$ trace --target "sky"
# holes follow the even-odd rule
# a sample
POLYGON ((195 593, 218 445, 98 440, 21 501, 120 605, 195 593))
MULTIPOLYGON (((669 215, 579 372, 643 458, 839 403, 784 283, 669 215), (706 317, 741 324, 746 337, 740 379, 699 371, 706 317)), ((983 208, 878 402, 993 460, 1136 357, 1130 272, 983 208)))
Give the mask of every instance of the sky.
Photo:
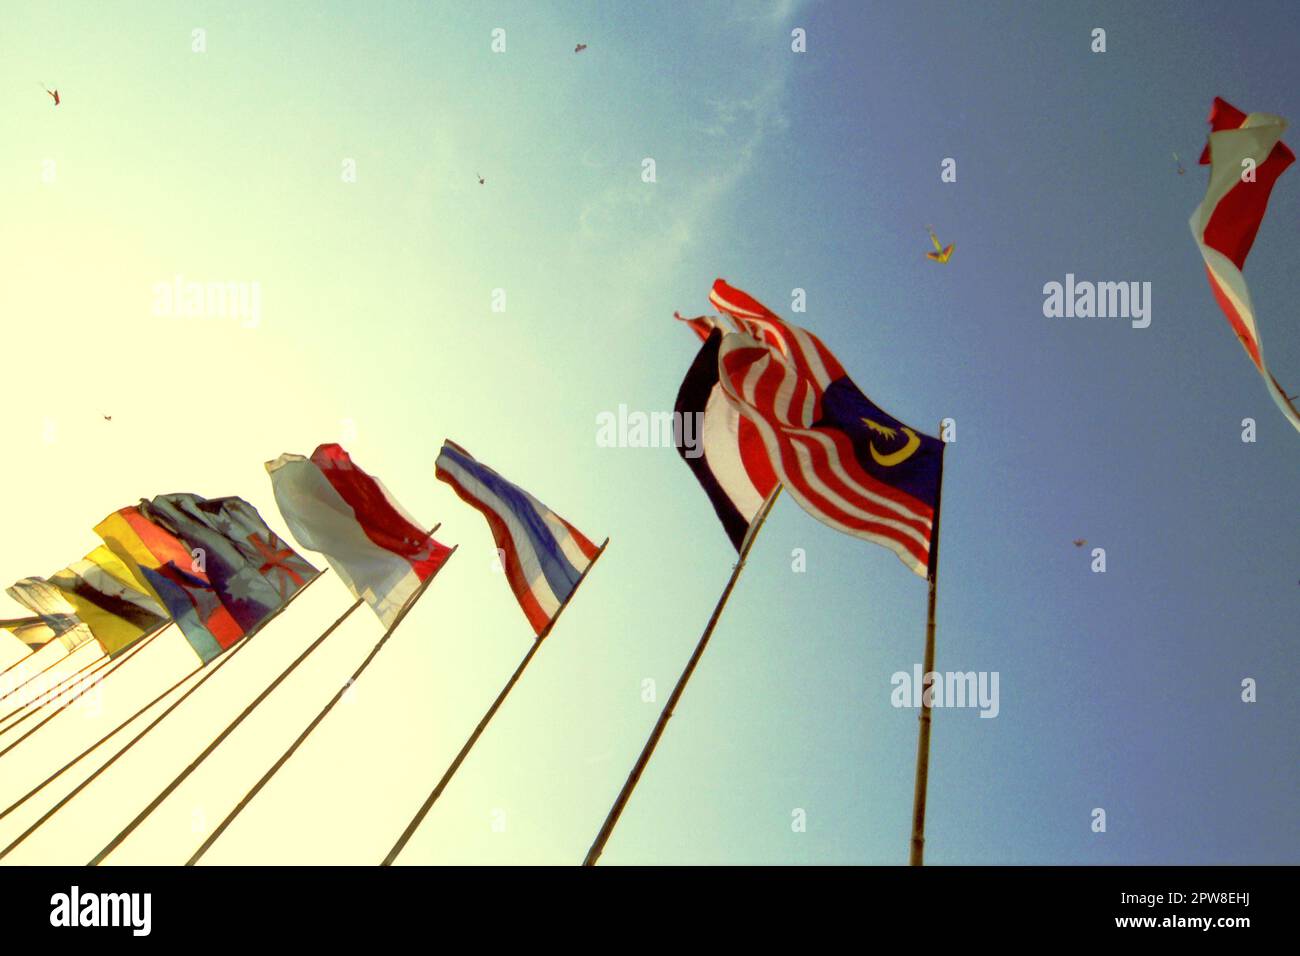
MULTIPOLYGON (((819 334, 874 402, 919 430, 956 422, 945 465, 936 668, 999 674, 999 712, 934 711, 925 858, 931 864, 1228 864, 1300 862, 1296 760, 1300 438, 1279 413, 1213 300, 1187 221, 1203 194, 1205 118, 1216 94, 1244 110, 1300 117, 1295 4, 751 3, 6 3, 0 61, 0 345, 4 358, 0 581, 54 573, 98 544, 91 527, 112 511, 163 492, 243 496, 283 533, 263 462, 335 440, 457 552, 349 694, 205 856, 206 865, 379 863, 530 645, 531 632, 499 571, 486 523, 433 476, 438 447, 451 437, 609 549, 398 862, 414 864, 579 864, 704 627, 736 558, 704 495, 672 448, 600 447, 596 418, 612 410, 669 411, 697 342, 672 313, 701 314, 719 276, 819 334), (1043 286, 1078 279, 1151 282, 1151 321, 1044 317, 1043 286), (259 289, 258 318, 166 314, 156 288, 182 278, 259 289), (925 260, 928 225, 957 250, 944 266, 925 260)), ((888 552, 823 526, 784 495, 764 528, 704 658, 601 860, 602 864, 905 864, 910 837, 917 711, 892 705, 892 675, 922 660, 927 586, 888 552)), ((327 573, 213 678, 3 861, 7 864, 86 863, 352 601, 338 577, 327 573)), ((106 862, 182 863, 350 675, 383 632, 367 609, 352 615, 106 862)), ((174 627, 0 762, 4 807, 196 665, 174 627)), ((1300 388, 1297 268, 1300 172, 1280 179, 1246 270, 1269 366, 1282 384, 1300 388)), ((108 745, 0 822, 6 844, 114 752, 108 745)), ((0 668, 22 652, 4 636, 0 668)))

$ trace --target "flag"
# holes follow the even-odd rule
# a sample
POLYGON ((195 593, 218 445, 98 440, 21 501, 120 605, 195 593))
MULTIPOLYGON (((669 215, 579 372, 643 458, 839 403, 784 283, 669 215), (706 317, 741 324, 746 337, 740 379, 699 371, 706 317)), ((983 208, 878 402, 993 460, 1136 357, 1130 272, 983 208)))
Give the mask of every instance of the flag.
POLYGON ((719 379, 734 408, 757 428, 776 477, 806 511, 833 528, 891 549, 917 575, 929 576, 932 533, 939 502, 944 442, 908 427, 869 400, 851 380, 834 355, 812 332, 789 324, 742 291, 718 279, 709 295, 712 303, 731 318, 742 331, 723 336, 719 348, 719 379))
POLYGON ((192 552, 199 548, 203 555, 203 567, 221 602, 230 612, 246 635, 257 628, 299 588, 318 573, 316 569, 280 542, 251 505, 239 498, 205 499, 194 494, 177 493, 157 496, 150 502, 142 502, 140 508, 143 515, 184 542, 192 552))
POLYGON ((279 510, 295 539, 305 548, 321 552, 357 599, 364 599, 386 627, 392 625, 402 607, 447 559, 452 550, 437 542, 406 514, 379 481, 356 466, 341 445, 320 445, 310 458, 287 453, 266 464, 279 510))
POLYGON ((5 630, 28 646, 33 651, 38 650, 58 639, 69 653, 93 636, 87 627, 76 619, 75 615, 54 615, 52 616, 34 616, 16 619, 0 620, 0 630, 5 630))
POLYGON ((1262 221, 1273 185, 1296 157, 1281 139, 1287 121, 1276 115, 1261 113, 1245 114, 1216 96, 1208 119, 1212 129, 1199 163, 1211 165, 1206 195, 1191 217, 1190 226, 1204 261, 1213 295, 1264 381, 1275 403, 1295 428, 1300 431, 1300 413, 1266 366, 1251 299, 1241 271, 1262 221), (1253 166, 1253 179, 1242 179, 1253 166))
POLYGON ((572 593, 583 574, 600 551, 597 546, 534 497, 473 458, 464 448, 446 440, 434 466, 436 477, 450 485, 460 498, 485 516, 502 557, 507 580, 536 635, 540 636, 572 593))
POLYGON ((719 349, 724 334, 721 327, 708 325, 705 340, 680 387, 675 404, 678 451, 708 496, 718 517, 735 548, 740 551, 751 524, 777 483, 761 437, 753 423, 739 414, 728 399, 720 384, 718 370, 719 349))
POLYGON ((42 617, 72 614, 85 625, 106 654, 116 654, 130 646, 137 640, 163 626, 170 619, 167 610, 142 588, 133 572, 107 547, 99 546, 85 557, 47 579, 32 577, 22 579, 6 590, 12 597, 42 617))
POLYGON ((115 512, 95 527, 96 532, 131 571, 140 583, 165 606, 200 659, 206 664, 240 640, 247 633, 232 613, 222 602, 211 580, 186 543, 164 528, 148 519, 138 507, 127 507, 115 512))

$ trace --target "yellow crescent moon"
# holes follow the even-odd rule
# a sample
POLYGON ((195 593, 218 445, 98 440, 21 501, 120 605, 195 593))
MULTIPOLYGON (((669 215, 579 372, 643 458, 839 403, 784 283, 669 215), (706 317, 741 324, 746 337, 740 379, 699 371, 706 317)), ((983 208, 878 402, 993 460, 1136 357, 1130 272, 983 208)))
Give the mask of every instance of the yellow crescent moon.
POLYGON ((892 453, 883 455, 875 448, 874 443, 870 443, 871 454, 876 463, 884 467, 891 467, 899 464, 909 458, 920 447, 920 438, 914 431, 904 425, 901 430, 906 434, 908 439, 904 447, 892 453))

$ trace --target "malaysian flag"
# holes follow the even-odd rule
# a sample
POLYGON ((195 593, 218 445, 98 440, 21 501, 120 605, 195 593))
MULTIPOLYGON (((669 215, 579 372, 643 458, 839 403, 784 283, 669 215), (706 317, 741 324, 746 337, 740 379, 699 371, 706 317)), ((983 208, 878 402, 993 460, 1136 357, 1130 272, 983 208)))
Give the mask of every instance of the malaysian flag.
POLYGON ((891 549, 917 575, 930 576, 932 536, 939 505, 944 442, 910 428, 870 401, 849 378, 832 352, 811 332, 789 324, 747 294, 718 279, 709 300, 742 331, 722 336, 719 345, 719 376, 722 388, 739 414, 756 428, 776 477, 806 511, 833 528, 891 549))
POLYGON ((1254 365, 1260 373, 1272 398, 1293 426, 1300 430, 1300 412, 1266 367, 1249 292, 1241 271, 1261 224, 1274 183, 1296 157, 1281 139, 1287 123, 1281 117, 1263 113, 1245 114, 1220 98, 1214 99, 1210 115, 1211 133, 1199 163, 1212 165, 1206 195, 1189 222, 1203 259, 1214 296, 1254 365), (1245 169, 1253 168, 1254 176, 1247 176, 1245 169))
POLYGON ((456 444, 446 440, 436 462, 436 477, 450 485, 461 499, 483 514, 491 529, 498 549, 502 554, 505 574, 514 594, 537 636, 541 637, 575 589, 586 570, 602 549, 523 489, 511 483, 456 444))

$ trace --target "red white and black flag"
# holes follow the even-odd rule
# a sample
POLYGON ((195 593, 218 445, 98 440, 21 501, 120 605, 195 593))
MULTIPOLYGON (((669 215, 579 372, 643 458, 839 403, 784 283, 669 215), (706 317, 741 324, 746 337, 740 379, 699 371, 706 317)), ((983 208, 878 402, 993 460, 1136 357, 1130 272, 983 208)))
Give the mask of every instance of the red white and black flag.
POLYGON ((773 475, 806 511, 833 528, 891 549, 916 574, 927 578, 931 571, 932 536, 939 506, 944 442, 910 428, 870 401, 850 379, 832 352, 811 332, 789 324, 747 294, 718 279, 709 300, 742 331, 721 336, 718 347, 718 379, 731 407, 755 430, 767 454, 773 475))
MULTIPOLYGON (((751 524, 778 482, 757 429, 734 408, 720 385, 718 356, 723 334, 722 327, 712 326, 704 329, 704 342, 681 386, 676 400, 674 423, 677 449, 708 496, 734 547, 740 551, 751 524)), ((694 323, 705 319, 687 320, 699 332, 694 323)))

